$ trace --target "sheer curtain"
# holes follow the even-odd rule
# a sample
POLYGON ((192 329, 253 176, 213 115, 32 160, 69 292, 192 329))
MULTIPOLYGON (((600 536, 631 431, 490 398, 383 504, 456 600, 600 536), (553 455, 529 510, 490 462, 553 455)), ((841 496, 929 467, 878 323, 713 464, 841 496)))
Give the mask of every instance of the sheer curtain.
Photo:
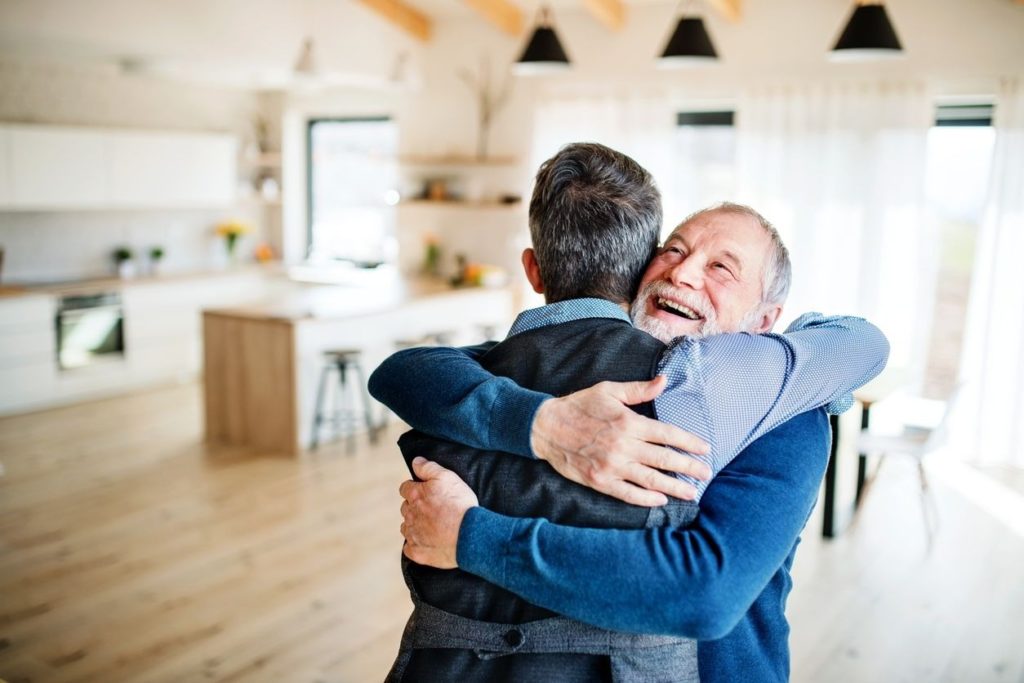
POLYGON ((978 242, 971 288, 964 352, 961 365, 965 386, 959 433, 961 450, 980 463, 1024 467, 1024 294, 1024 83, 1019 79, 1003 80, 995 105, 994 118, 996 134, 990 195, 978 242))
POLYGON ((790 250, 794 269, 793 286, 782 323, 807 310, 863 315, 884 329, 892 346, 890 367, 903 369, 912 385, 922 380, 927 354, 939 251, 935 227, 926 210, 925 187, 927 133, 933 119, 933 101, 921 85, 872 83, 766 87, 744 93, 737 108, 738 143, 737 200, 754 206, 776 224, 790 250))
MULTIPOLYGON (((534 169, 557 152, 560 147, 570 142, 598 142, 629 155, 651 172, 662 191, 672 186, 674 168, 673 159, 673 136, 675 132, 675 111, 668 96, 662 95, 609 95, 602 96, 549 97, 538 103, 535 112, 532 158, 534 169)), ((671 197, 665 196, 665 223, 673 225, 681 216, 675 217, 668 212, 676 210, 671 197)))

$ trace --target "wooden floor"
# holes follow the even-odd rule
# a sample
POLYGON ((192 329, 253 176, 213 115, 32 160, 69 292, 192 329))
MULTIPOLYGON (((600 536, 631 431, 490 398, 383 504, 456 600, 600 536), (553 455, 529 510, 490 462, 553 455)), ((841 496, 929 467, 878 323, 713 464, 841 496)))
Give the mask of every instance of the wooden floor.
MULTIPOLYGON (((200 388, 186 385, 138 395, 0 420, 0 624, 0 678, 9 681, 160 681, 357 682, 381 680, 393 656, 410 605, 400 578, 397 485, 406 476, 392 445, 401 428, 397 424, 378 448, 364 444, 350 457, 339 444, 295 460, 206 447, 201 443, 200 388)), ((814 518, 798 560, 791 609, 794 681, 1024 681, 1024 538, 947 485, 956 476, 935 477, 941 525, 933 550, 926 552, 911 469, 894 462, 884 470, 853 530, 828 545, 817 539, 818 520, 814 518)))

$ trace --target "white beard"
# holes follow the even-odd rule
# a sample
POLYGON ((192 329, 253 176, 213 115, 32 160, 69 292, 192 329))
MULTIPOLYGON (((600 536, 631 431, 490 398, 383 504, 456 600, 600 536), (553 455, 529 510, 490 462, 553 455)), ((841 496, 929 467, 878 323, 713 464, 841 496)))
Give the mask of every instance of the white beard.
POLYGON ((666 292, 672 292, 672 296, 701 314, 704 318, 697 330, 686 335, 692 338, 702 338, 718 334, 737 332, 751 332, 757 327, 762 315, 763 306, 759 303, 741 319, 735 329, 725 330, 719 325, 715 311, 707 302, 694 295, 682 295, 673 289, 668 283, 661 281, 652 281, 640 292, 632 304, 630 315, 635 327, 644 331, 666 344, 680 335, 673 330, 673 326, 647 312, 647 302, 654 295, 666 292))

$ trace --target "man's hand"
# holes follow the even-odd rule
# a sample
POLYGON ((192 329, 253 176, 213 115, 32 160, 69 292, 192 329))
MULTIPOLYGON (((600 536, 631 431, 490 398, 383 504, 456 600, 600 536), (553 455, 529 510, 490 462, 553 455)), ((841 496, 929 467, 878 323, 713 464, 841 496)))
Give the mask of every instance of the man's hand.
POLYGON ((696 494, 694 487, 659 470, 682 473, 704 481, 712 476, 710 468, 701 461, 669 449, 666 445, 697 454, 707 454, 708 445, 695 436, 676 427, 638 415, 625 406, 651 401, 663 392, 667 380, 660 376, 645 382, 604 382, 566 396, 545 401, 537 412, 531 430, 531 448, 537 457, 546 461, 562 476, 628 503, 651 507, 667 504, 666 494, 681 499, 693 500, 696 494))
POLYGON ((443 569, 456 568, 456 550, 460 526, 467 510, 479 504, 475 493, 453 472, 432 461, 417 456, 412 463, 413 472, 422 482, 404 481, 398 490, 404 501, 401 507, 402 519, 401 532, 406 540, 403 552, 409 559, 417 563, 443 569))

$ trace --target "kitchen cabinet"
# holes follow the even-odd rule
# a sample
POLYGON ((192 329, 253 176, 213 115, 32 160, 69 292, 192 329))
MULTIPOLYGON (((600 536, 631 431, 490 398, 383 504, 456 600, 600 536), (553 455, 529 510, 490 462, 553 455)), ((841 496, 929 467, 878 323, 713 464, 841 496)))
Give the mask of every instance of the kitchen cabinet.
POLYGON ((56 338, 54 324, 56 306, 54 297, 30 294, 0 298, 0 414, 45 406, 54 393, 56 380, 56 338))
POLYGON ((212 133, 148 132, 49 126, 1 126, 0 131, 7 145, 0 143, 0 165, 7 169, 9 193, 4 197, 0 175, 0 207, 10 210, 54 210, 140 208, 186 208, 228 206, 234 203, 237 174, 237 144, 234 136, 212 133))
POLYGON ((206 307, 243 305, 260 299, 272 292, 279 281, 258 268, 244 268, 237 271, 158 278, 147 280, 75 285, 73 289, 75 294, 120 291, 124 314, 125 354, 83 367, 60 371, 57 367, 55 317, 59 298, 72 290, 39 292, 0 298, 0 416, 118 394, 137 389, 196 378, 201 366, 201 310, 206 307))
POLYGON ((236 180, 235 164, 236 146, 233 137, 215 134, 151 133, 118 132, 109 136, 110 154, 110 203, 115 206, 182 206, 217 206, 231 204, 234 199, 236 180))
POLYGON ((127 359, 134 377, 140 381, 149 383, 187 379, 195 376, 201 368, 201 310, 208 307, 242 305, 261 300, 272 288, 272 282, 257 269, 208 276, 170 284, 144 283, 126 288, 123 295, 125 311, 125 343, 127 359))
POLYGON ((109 196, 108 171, 108 143, 106 134, 97 130, 34 126, 12 126, 8 130, 10 136, 9 163, 12 191, 9 205, 14 208, 45 209, 99 208, 107 205, 109 196))

